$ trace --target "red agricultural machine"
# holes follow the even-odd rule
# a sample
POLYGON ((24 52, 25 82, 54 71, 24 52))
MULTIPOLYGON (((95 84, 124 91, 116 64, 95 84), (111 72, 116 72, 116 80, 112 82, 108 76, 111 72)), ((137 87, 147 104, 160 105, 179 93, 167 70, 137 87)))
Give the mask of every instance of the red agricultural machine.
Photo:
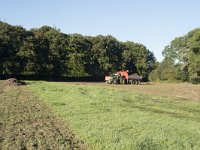
POLYGON ((142 76, 140 76, 137 74, 136 73, 134 74, 129 75, 129 71, 128 70, 126 71, 121 70, 123 71, 119 71, 110 75, 111 76, 105 76, 105 80, 107 84, 140 84, 142 79, 142 76))

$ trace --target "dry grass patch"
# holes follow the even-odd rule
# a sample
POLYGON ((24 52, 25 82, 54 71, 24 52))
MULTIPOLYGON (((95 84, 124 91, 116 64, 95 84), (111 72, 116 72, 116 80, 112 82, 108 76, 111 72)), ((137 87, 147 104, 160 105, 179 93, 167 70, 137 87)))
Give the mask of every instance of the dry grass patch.
POLYGON ((156 95, 174 97, 181 98, 189 100, 200 101, 200 85, 196 85, 188 83, 148 83, 150 84, 144 83, 140 85, 112 85, 99 82, 69 82, 65 84, 84 85, 90 85, 99 86, 107 88, 124 90, 134 92, 149 94, 156 95))

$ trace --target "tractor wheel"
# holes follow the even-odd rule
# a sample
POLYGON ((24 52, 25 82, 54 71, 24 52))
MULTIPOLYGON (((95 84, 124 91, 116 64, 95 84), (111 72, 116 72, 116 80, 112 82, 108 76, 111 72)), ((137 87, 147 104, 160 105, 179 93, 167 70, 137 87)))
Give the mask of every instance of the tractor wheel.
POLYGON ((133 84, 134 84, 134 80, 130 80, 130 83, 133 84))
POLYGON ((120 82, 119 80, 120 84, 125 84, 125 79, 122 77, 120 77, 120 82))
POLYGON ((134 84, 137 84, 137 80, 134 80, 134 84))
POLYGON ((122 79, 121 84, 125 84, 125 79, 122 79))
POLYGON ((113 83, 116 84, 118 84, 116 79, 115 81, 114 79, 113 83))
POLYGON ((139 83, 139 81, 137 79, 136 82, 137 86, 139 83))

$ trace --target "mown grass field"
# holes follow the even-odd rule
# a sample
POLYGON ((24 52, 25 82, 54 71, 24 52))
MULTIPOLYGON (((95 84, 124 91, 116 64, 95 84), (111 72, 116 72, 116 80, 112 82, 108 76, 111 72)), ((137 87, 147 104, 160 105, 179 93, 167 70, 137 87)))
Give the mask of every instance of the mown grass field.
POLYGON ((112 150, 117 149, 122 150, 154 150, 158 149, 169 150, 200 150, 200 103, 198 102, 175 97, 144 94, 112 88, 106 88, 102 86, 88 85, 77 85, 48 82, 32 82, 28 87, 38 96, 57 114, 66 121, 79 137, 86 142, 90 149, 105 150, 112 150))
POLYGON ((199 93, 200 89, 200 85, 198 85, 187 83, 143 83, 139 85, 133 85, 135 86, 127 85, 119 85, 107 84, 100 82, 67 82, 64 84, 80 85, 84 85, 99 86, 105 88, 113 89, 117 89, 126 91, 131 92, 135 92, 143 94, 155 95, 171 97, 180 98, 188 100, 200 101, 200 95, 199 93))

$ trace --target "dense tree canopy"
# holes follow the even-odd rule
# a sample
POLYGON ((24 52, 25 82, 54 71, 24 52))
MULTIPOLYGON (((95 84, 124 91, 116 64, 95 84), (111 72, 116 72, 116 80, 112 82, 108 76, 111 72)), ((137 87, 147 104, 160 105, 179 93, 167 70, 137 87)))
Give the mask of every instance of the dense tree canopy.
POLYGON ((200 28, 196 28, 188 33, 188 34, 184 36, 178 37, 171 41, 170 45, 166 46, 163 52, 163 55, 165 58, 160 64, 157 69, 152 72, 151 77, 154 80, 176 80, 185 81, 200 82, 200 28))
MULTIPOLYGON (((77 34, 64 34, 59 29, 46 26, 39 28, 34 28, 30 30, 27 30, 20 26, 13 26, 3 22, 0 22, 0 74, 5 75, 44 76, 48 76, 55 77, 53 76, 76 77, 93 77, 102 78, 109 73, 124 69, 134 73, 138 73, 148 80, 149 73, 156 67, 156 60, 152 52, 149 51, 144 45, 128 41, 129 42, 122 42, 110 35, 106 36, 99 35, 94 37, 77 34)), ((199 53, 198 48, 198 44, 194 42, 191 48, 195 53, 199 53)), ((196 61, 196 58, 192 55, 187 59, 196 61)), ((195 66, 191 65, 190 69, 194 71, 195 66)), ((195 34, 194 40, 197 38, 195 34)))

